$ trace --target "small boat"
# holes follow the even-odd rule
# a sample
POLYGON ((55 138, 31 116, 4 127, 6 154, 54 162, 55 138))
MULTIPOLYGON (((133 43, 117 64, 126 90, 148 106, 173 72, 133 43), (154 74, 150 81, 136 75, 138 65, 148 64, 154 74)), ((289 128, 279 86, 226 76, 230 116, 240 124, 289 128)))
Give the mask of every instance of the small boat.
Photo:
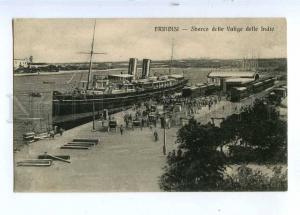
POLYGON ((42 96, 41 93, 37 92, 34 92, 30 93, 30 96, 33 97, 41 97, 42 96))
POLYGON ((23 139, 27 144, 31 143, 35 141, 35 133, 33 132, 28 132, 24 134, 23 135, 23 139))
POLYGON ((43 84, 55 84, 55 82, 53 81, 43 81, 43 84))
POLYGON ((35 135, 35 132, 28 132, 24 134, 23 133, 23 138, 26 139, 33 139, 35 135))

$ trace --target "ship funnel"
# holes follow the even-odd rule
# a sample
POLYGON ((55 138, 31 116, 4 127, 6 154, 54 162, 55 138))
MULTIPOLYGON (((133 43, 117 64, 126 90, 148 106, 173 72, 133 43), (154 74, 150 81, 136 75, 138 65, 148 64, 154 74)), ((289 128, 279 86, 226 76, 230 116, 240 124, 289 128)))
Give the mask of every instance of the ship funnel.
POLYGON ((133 75, 133 80, 137 79, 136 78, 137 67, 137 63, 138 59, 136 58, 130 58, 129 61, 128 74, 133 75))
POLYGON ((150 64, 151 60, 149 59, 143 59, 142 70, 142 79, 144 79, 148 77, 149 77, 150 73, 150 64))

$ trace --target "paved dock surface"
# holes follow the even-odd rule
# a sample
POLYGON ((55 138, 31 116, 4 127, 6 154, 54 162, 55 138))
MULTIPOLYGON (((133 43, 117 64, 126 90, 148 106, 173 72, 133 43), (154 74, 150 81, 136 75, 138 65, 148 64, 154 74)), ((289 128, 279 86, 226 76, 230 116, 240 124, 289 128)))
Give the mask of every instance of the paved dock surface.
MULTIPOLYGON (((163 142, 163 129, 157 129, 160 138, 158 142, 154 141, 153 131, 149 128, 138 129, 127 131, 126 129, 122 136, 119 131, 103 132, 91 132, 92 124, 89 123, 67 131, 61 136, 56 136, 54 140, 48 139, 39 141, 23 148, 15 154, 15 161, 35 158, 40 154, 46 152, 53 155, 66 154, 71 156, 71 164, 55 161, 51 167, 17 167, 15 164, 15 191, 27 191, 31 192, 40 191, 74 192, 79 191, 93 192, 100 191, 160 191, 158 183, 159 177, 162 173, 162 168, 165 164, 165 157, 162 150, 163 142), (81 137, 96 138, 101 138, 101 143, 94 147, 88 150, 78 150, 60 149, 59 147, 75 138, 81 137)), ((167 148, 169 151, 175 148, 175 138, 176 128, 172 128, 166 131, 168 135, 167 148)))
MULTIPOLYGON (((16 162, 27 159, 36 159, 39 154, 47 153, 53 155, 71 155, 70 164, 58 161, 54 161, 53 165, 49 167, 19 167, 14 164, 15 172, 14 190, 18 192, 111 192, 124 191, 128 192, 143 191, 160 191, 159 186, 159 178, 163 172, 163 168, 166 163, 166 156, 163 155, 163 129, 157 128, 159 136, 159 141, 155 142, 153 134, 154 129, 147 128, 130 130, 125 130, 122 136, 119 130, 115 132, 113 131, 108 132, 92 131, 92 123, 88 123, 64 132, 63 136, 56 136, 55 139, 45 139, 24 147, 19 151, 14 154, 16 162), (80 150, 60 149, 61 146, 73 140, 75 138, 100 138, 100 144, 88 150, 80 150)), ((239 103, 232 103, 228 101, 222 101, 213 106, 210 110, 206 107, 202 108, 195 116, 200 122, 205 123, 213 117, 225 116, 237 112, 240 107, 251 104, 254 100, 251 96, 239 103)), ((176 133, 179 127, 174 127, 167 130, 167 153, 178 147, 175 143, 176 137, 176 133)), ((119 113, 115 115, 118 120, 122 120, 123 113, 119 113)), ((255 97, 265 96, 266 92, 263 92, 255 97)))

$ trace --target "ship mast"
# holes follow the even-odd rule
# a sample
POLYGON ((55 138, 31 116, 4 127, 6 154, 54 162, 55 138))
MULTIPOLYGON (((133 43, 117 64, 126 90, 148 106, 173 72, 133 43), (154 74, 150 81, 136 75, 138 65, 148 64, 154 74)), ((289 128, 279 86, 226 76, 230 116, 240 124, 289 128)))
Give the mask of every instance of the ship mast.
POLYGON ((174 39, 172 39, 172 46, 171 53, 170 64, 169 71, 169 75, 171 75, 173 63, 173 59, 174 49, 174 39))
POLYGON ((96 21, 95 19, 94 26, 93 35, 91 47, 90 55, 89 70, 87 83, 86 88, 88 90, 91 80, 92 72, 92 61, 94 46, 94 39, 95 33, 96 21))
POLYGON ((96 19, 94 22, 93 36, 91 46, 91 51, 87 53, 83 53, 85 54, 89 54, 90 56, 89 67, 88 78, 86 88, 87 91, 89 88, 89 86, 92 80, 92 59, 94 54, 105 54, 107 53, 102 53, 94 52, 94 41, 95 35, 96 23, 96 19))

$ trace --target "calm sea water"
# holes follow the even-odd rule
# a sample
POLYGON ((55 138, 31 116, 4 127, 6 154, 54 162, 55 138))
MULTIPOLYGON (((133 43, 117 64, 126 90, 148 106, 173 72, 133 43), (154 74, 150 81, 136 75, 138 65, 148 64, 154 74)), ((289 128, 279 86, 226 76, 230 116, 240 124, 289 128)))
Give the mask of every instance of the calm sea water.
MULTIPOLYGON (((36 131, 37 132, 43 132, 48 130, 51 124, 52 118, 51 119, 52 111, 52 91, 55 90, 61 91, 70 90, 74 87, 78 86, 78 83, 87 79, 87 71, 73 71, 63 72, 50 74, 14 76, 14 100, 13 104, 14 122, 14 144, 15 146, 23 143, 23 139, 22 135, 26 132, 36 131), (39 93, 40 97, 32 96, 32 93, 39 93)), ((190 83, 206 82, 207 76, 211 69, 201 68, 194 68, 180 69, 174 68, 172 73, 177 74, 184 74, 184 76, 190 80, 190 83)), ((159 69, 158 67, 150 70, 152 74, 168 74, 169 70, 166 68, 159 69)), ((111 71, 94 71, 95 74, 101 74, 106 75, 109 73, 120 73, 120 71, 128 72, 125 70, 115 70, 111 71)), ((141 73, 139 69, 137 73, 141 73)))

